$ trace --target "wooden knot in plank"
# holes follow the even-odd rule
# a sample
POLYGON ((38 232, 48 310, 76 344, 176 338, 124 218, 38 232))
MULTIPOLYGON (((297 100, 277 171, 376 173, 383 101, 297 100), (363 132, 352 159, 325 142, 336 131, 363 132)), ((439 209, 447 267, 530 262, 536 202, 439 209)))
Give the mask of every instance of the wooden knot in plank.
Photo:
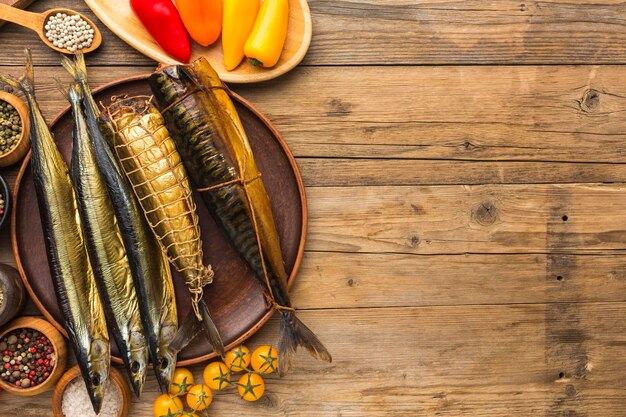
POLYGON ((599 107, 600 99, 600 93, 594 89, 590 89, 585 91, 581 100, 580 105, 581 110, 588 113, 595 111, 599 107))
POLYGON ((476 222, 482 225, 490 225, 496 222, 497 218, 497 211, 496 207, 493 203, 489 201, 485 201, 480 204, 474 211, 474 218, 476 222))

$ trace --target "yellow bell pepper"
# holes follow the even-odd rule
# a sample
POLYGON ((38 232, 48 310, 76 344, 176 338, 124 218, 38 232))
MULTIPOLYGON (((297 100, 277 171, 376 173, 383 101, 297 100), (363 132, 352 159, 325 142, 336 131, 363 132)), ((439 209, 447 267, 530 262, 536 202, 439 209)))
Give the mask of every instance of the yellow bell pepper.
POLYGON ((244 46, 254 26, 259 8, 259 0, 224 0, 223 9, 222 40, 223 51, 225 68, 230 71, 236 68, 240 63, 244 57, 244 46))
POLYGON ((253 29, 245 45, 244 50, 245 56, 252 59, 253 65, 261 65, 265 67, 273 67, 278 61, 282 52, 287 35, 289 15, 289 5, 288 0, 264 0, 262 4, 253 29))
POLYGON ((186 28, 193 40, 203 46, 207 46, 215 42, 218 38, 221 32, 222 26, 222 0, 176 0, 178 11, 186 28))

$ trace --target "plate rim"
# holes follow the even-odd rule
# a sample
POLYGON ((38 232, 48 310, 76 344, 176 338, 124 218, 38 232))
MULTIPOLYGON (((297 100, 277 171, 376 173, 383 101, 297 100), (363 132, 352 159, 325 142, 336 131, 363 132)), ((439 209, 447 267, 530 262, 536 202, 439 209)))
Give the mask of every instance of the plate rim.
MULTIPOLYGON (((270 68, 257 74, 240 74, 233 72, 222 72, 218 73, 219 77, 226 82, 241 84, 248 84, 262 82, 271 80, 281 76, 294 69, 297 65, 301 63, 308 51, 312 40, 312 18, 309 5, 307 0, 297 0, 303 11, 304 32, 302 41, 295 53, 293 57, 282 66, 270 68)), ((117 25, 113 24, 113 19, 103 12, 101 7, 97 0, 84 0, 86 5, 109 30, 128 45, 143 55, 159 63, 170 64, 184 64, 169 56, 165 51, 149 52, 142 50, 140 42, 133 36, 128 36, 122 31, 117 29, 117 25)), ((219 40, 221 40, 221 34, 219 40)))
MULTIPOLYGON (((303 259, 308 229, 308 211, 306 194, 302 175, 294 156, 287 143, 277 129, 266 116, 257 109, 254 105, 244 98, 231 90, 231 97, 258 117, 271 132, 289 161, 295 177, 299 193, 302 213, 301 235, 297 253, 293 268, 289 276, 287 284, 290 290, 299 271, 303 259)), ((11 239, 12 249, 18 271, 22 281, 31 299, 39 311, 67 340, 68 336, 64 326, 55 320, 41 302, 32 288, 24 270, 19 253, 17 238, 17 210, 13 209, 11 213, 11 239)), ((263 327, 276 311, 270 307, 258 321, 235 340, 226 346, 226 351, 242 343, 263 327)), ((126 83, 145 80, 152 74, 148 73, 118 79, 102 84, 91 92, 95 94, 112 87, 126 83)), ((21 164, 15 182, 12 198, 14 202, 18 202, 18 197, 23 177, 30 163, 32 149, 30 149, 21 164)), ((217 351, 212 353, 176 362, 180 366, 184 366, 196 364, 217 357, 217 351)), ((48 125, 50 127, 54 126, 70 109, 69 103, 56 115, 48 125)), ((112 363, 123 364, 122 359, 116 356, 111 355, 112 363)))

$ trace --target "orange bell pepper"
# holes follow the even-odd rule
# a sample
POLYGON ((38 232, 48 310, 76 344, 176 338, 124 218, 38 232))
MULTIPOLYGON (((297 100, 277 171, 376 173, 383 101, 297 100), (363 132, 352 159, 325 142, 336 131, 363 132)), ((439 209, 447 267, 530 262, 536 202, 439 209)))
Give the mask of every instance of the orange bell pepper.
POLYGON ((222 27, 222 0, 176 0, 177 7, 185 27, 189 33, 192 39, 201 45, 207 46, 213 43, 219 38, 222 27))
POLYGON ((253 65, 261 65, 265 67, 273 67, 278 61, 282 52, 287 35, 289 15, 289 0, 264 0, 262 4, 251 34, 246 43, 244 49, 245 56, 252 60, 253 65))
POLYGON ((236 68, 244 58, 244 46, 254 26, 259 8, 259 0, 224 0, 223 9, 222 42, 225 68, 230 71, 236 68))

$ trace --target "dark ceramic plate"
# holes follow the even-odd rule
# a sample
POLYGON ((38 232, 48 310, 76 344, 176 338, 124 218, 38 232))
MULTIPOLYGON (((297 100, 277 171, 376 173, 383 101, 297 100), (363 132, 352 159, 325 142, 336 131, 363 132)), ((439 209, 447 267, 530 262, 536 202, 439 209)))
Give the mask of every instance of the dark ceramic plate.
MULTIPOLYGON (((306 235, 307 213, 303 183, 292 154, 279 133, 265 117, 241 97, 234 95, 233 99, 248 135, 268 193, 270 197, 279 235, 287 270, 290 274, 289 284, 293 282, 301 261, 306 235)), ((273 311, 267 309, 261 288, 253 274, 232 248, 214 222, 201 200, 196 198, 203 242, 205 264, 211 264, 215 272, 214 282, 205 289, 204 295, 219 330, 227 347, 231 347, 243 341, 259 329, 269 318, 273 311)), ((44 315, 62 332, 62 319, 55 295, 46 256, 43 235, 32 177, 29 167, 30 153, 22 164, 15 186, 12 236, 13 248, 21 276, 31 296, 44 315)), ((151 94, 145 75, 121 80, 103 86, 94 91, 96 102, 108 103, 112 96, 151 94)), ((68 162, 71 154, 72 130, 71 114, 66 108, 52 123, 51 128, 61 151, 68 162)), ((216 356, 202 335, 179 354, 180 365, 197 363, 216 356)), ((185 317, 190 308, 190 297, 182 278, 174 273, 179 318, 185 317)), ((117 347, 112 345, 112 353, 116 362, 120 363, 117 347)))

